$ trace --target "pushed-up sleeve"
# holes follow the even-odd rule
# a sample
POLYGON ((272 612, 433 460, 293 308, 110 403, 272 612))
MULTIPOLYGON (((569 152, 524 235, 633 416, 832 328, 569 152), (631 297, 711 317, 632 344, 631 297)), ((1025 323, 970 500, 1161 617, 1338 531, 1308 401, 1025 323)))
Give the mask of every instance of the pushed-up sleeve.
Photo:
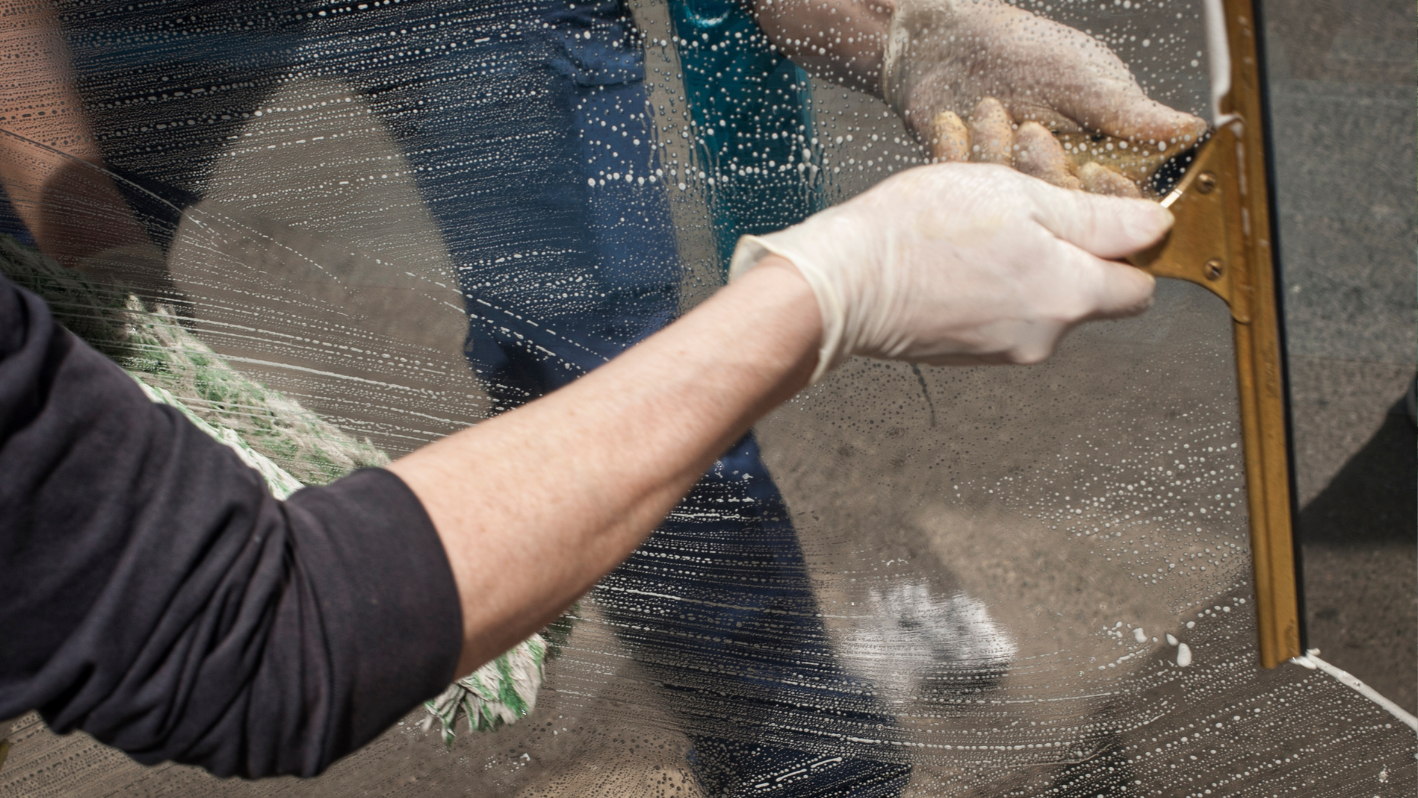
POLYGON ((282 503, 272 497, 259 475, 171 408, 153 404, 120 368, 56 324, 42 301, 0 276, 0 631, 0 718, 37 708, 56 732, 81 729, 147 764, 167 760, 199 765, 221 776, 315 775, 452 682, 461 645, 461 616, 453 574, 436 532, 418 500, 396 475, 380 469, 364 469, 328 486, 302 489, 282 503))

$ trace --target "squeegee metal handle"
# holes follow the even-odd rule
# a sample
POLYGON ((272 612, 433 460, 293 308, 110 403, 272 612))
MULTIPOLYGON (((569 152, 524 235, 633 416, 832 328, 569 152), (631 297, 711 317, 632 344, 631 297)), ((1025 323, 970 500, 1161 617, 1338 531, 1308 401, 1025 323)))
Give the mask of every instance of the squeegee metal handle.
POLYGON ((1223 0, 1231 70, 1230 90, 1219 102, 1221 125, 1197 152, 1188 173, 1163 200, 1176 217, 1175 226, 1163 243, 1129 260, 1155 276, 1186 280, 1207 288, 1227 302, 1231 312, 1243 442, 1261 664, 1268 669, 1303 653, 1303 628, 1293 518, 1293 480, 1277 265, 1275 258, 1265 128, 1267 122, 1254 11, 1251 0, 1223 0))

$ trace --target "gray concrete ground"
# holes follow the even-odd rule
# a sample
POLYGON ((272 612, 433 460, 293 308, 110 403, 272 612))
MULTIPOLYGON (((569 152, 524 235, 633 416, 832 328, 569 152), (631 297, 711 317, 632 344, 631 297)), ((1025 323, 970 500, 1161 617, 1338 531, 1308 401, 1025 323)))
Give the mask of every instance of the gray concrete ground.
POLYGON ((1399 401, 1413 379, 1418 356, 1415 324, 1415 86, 1415 6, 1403 0, 1330 1, 1268 0, 1266 4, 1282 258, 1285 280, 1302 543, 1310 645, 1411 711, 1418 709, 1418 535, 1414 427, 1399 401))

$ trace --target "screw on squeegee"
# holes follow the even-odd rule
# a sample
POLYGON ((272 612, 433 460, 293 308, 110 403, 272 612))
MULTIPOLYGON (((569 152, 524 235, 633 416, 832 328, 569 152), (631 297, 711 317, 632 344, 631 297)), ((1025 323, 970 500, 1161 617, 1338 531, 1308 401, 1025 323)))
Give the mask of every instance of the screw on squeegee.
POLYGON ((1214 173, 1207 171, 1198 175, 1196 183, 1198 191, 1203 194, 1209 194, 1217 186, 1217 179, 1214 173))
POLYGON ((1217 280, 1224 274, 1224 264, 1222 259, 1214 258, 1207 261, 1204 265, 1204 273, 1207 279, 1212 280, 1217 280))

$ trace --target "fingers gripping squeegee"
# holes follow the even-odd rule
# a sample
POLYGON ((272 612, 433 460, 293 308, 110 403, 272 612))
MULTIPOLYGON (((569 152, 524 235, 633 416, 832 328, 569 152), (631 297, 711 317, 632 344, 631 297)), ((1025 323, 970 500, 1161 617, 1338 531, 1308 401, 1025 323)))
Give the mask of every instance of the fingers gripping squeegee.
MULTIPOLYGON (((1063 133, 1049 147, 1061 157, 1029 159, 1015 154, 1015 167, 1058 185, 1109 194, 1156 197, 1174 213, 1175 224, 1166 240, 1130 261, 1155 276, 1185 280, 1201 285, 1227 302, 1231 312, 1244 453, 1261 665, 1268 668, 1304 653, 1297 555, 1293 531, 1293 483, 1279 281, 1270 193, 1271 171, 1268 157, 1267 116, 1256 16, 1251 0, 1211 0, 1207 5, 1212 53, 1216 128, 1200 145, 1182 152, 1175 142, 1152 148, 1105 137, 1063 133)), ((964 160, 964 127, 952 113, 937 117, 932 152, 938 160, 964 160)))

